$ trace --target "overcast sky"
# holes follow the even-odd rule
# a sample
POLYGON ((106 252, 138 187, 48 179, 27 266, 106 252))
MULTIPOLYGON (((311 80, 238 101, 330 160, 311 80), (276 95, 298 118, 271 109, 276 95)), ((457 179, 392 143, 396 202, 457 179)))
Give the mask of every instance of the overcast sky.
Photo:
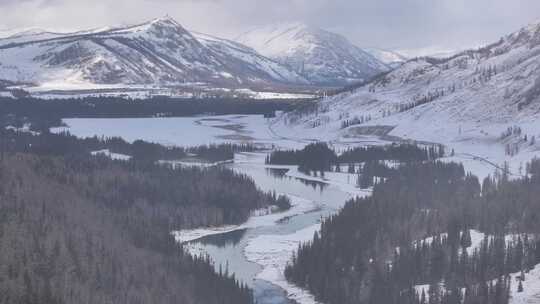
POLYGON ((361 46, 391 49, 460 49, 495 41, 501 36, 540 19, 540 0, 91 0, 0 0, 0 29, 9 29, 23 27, 35 27, 59 30, 74 30, 113 25, 137 23, 169 14, 187 28, 229 38, 257 26, 277 22, 300 21, 345 35, 353 42, 361 46))

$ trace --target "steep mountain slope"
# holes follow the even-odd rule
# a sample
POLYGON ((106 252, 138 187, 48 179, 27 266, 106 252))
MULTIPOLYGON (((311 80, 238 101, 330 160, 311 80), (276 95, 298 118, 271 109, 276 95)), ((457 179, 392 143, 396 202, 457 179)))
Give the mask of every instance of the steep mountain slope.
POLYGON ((231 61, 231 65, 236 69, 244 72, 249 71, 253 73, 266 73, 268 78, 276 80, 285 83, 308 84, 307 80, 295 72, 283 65, 275 61, 261 55, 253 49, 236 42, 200 33, 192 33, 205 47, 210 49, 222 59, 231 61))
POLYGON ((135 85, 174 86, 207 85, 211 87, 246 87, 265 86, 277 84, 307 84, 305 80, 295 73, 248 48, 230 42, 201 35, 196 37, 170 18, 161 18, 140 25, 114 29, 107 28, 67 34, 61 34, 39 31, 23 32, 0 40, 0 79, 57 87, 76 85, 92 87, 98 85, 114 86, 135 85))
POLYGON ((447 59, 423 58, 409 61, 397 69, 358 89, 321 100, 315 107, 286 115, 276 122, 274 129, 285 134, 295 133, 297 137, 348 142, 360 141, 365 135, 373 134, 398 136, 402 138, 443 143, 456 150, 481 155, 499 164, 507 160, 519 165, 522 160, 515 155, 534 156, 539 147, 533 137, 540 137, 540 24, 529 26, 482 49, 467 51, 447 59), (508 127, 519 126, 509 132, 508 127))
POLYGON ((250 46, 265 56, 269 57, 289 66, 312 82, 323 85, 341 86, 353 82, 363 81, 389 69, 388 66, 363 50, 355 46, 342 36, 299 23, 266 26, 250 31, 236 38, 238 42, 250 46))

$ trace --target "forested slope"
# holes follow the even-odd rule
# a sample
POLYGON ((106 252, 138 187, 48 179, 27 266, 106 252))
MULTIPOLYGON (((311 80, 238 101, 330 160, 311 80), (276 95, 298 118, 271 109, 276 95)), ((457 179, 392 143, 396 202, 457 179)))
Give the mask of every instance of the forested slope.
POLYGON ((290 281, 309 290, 322 302, 335 304, 360 303, 443 303, 447 304, 476 303, 508 303, 511 290, 518 288, 519 282, 511 282, 509 274, 529 271, 540 262, 539 224, 537 219, 540 215, 540 193, 539 162, 535 161, 527 166, 528 177, 510 181, 504 172, 494 178, 486 178, 481 185, 476 177, 465 173, 462 165, 438 163, 410 163, 393 170, 375 184, 373 196, 351 200, 340 213, 324 221, 321 230, 310 243, 302 245, 285 273, 290 281), (471 247, 470 229, 485 233, 486 237, 475 248, 471 247), (415 288, 420 285, 429 285, 429 291, 415 288), (429 241, 418 241, 429 237, 429 241))
POLYGON ((174 170, 158 166, 131 162, 115 162, 103 157, 90 158, 85 156, 78 158, 13 154, 5 158, 0 167, 0 303, 198 303, 253 303, 251 291, 238 285, 235 280, 216 273, 207 261, 195 259, 183 251, 170 234, 172 230, 198 226, 238 223, 244 221, 253 209, 275 203, 273 195, 260 193, 249 178, 221 169, 200 170, 196 169, 174 170))

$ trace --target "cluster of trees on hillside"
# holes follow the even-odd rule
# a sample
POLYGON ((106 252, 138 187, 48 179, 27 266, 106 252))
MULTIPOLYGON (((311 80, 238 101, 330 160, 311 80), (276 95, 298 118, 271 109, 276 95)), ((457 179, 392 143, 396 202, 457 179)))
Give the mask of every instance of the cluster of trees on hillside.
POLYGON ((185 148, 186 152, 206 161, 215 162, 234 159, 234 154, 240 152, 253 152, 259 149, 254 145, 249 143, 240 144, 224 143, 222 144, 214 144, 192 147, 185 148))
MULTIPOLYGON (((467 298, 468 303, 475 303, 471 298, 487 298, 492 287, 490 283, 498 279, 508 281, 508 274, 522 272, 516 285, 512 286, 505 284, 499 287, 504 287, 502 295, 507 295, 511 288, 524 290, 520 281, 525 279, 525 273, 535 267, 540 261, 540 241, 530 241, 527 234, 516 236, 515 240, 506 241, 505 236, 499 235, 491 237, 485 236, 479 247, 474 249, 471 254, 465 249, 471 246, 470 230, 459 231, 455 229, 452 234, 434 237, 431 243, 426 241, 419 244, 412 244, 406 248, 400 248, 399 252, 395 253, 391 266, 387 271, 387 276, 392 283, 398 286, 406 286, 412 282, 425 282, 430 285, 430 290, 439 289, 440 282, 445 281, 441 292, 450 291, 460 299, 467 298), (479 288, 485 290, 479 295, 473 296, 474 290, 479 288)), ((454 301, 448 302, 440 302, 440 291, 436 295, 431 292, 426 295, 430 303, 463 303, 454 301)), ((417 294, 417 303, 421 303, 422 295, 417 294)))
POLYGON ((301 119, 305 117, 318 115, 318 113, 324 112, 325 108, 321 103, 313 102, 306 102, 301 104, 292 111, 288 113, 285 123, 288 124, 294 124, 301 120, 301 119))
POLYGON ((368 161, 387 160, 394 160, 402 162, 413 161, 421 161, 434 160, 445 156, 445 151, 444 146, 438 145, 434 146, 424 147, 412 144, 391 144, 393 145, 379 146, 357 147, 351 148, 343 152, 339 157, 339 161, 342 163, 346 163, 351 162, 355 163, 368 161))
POLYGON ((501 133, 500 140, 506 143, 505 146, 505 154, 509 156, 514 156, 518 154, 523 146, 532 146, 536 145, 536 136, 530 136, 530 138, 528 134, 523 134, 521 127, 517 126, 513 126, 506 128, 508 129, 501 133))
POLYGON ((0 164, 0 275, 0 303, 157 303, 252 304, 254 299, 250 290, 226 273, 215 273, 207 258, 196 258, 188 254, 174 240, 170 231, 195 227, 242 223, 253 210, 271 205, 285 205, 289 200, 270 193, 261 193, 250 178, 222 168, 202 169, 191 168, 173 169, 144 162, 117 162, 104 157, 90 157, 83 155, 49 156, 16 153, 8 155, 0 164))
MULTIPOLYGON (((444 88, 436 91, 432 92, 431 91, 424 95, 416 97, 412 102, 407 103, 399 104, 398 109, 399 112, 405 112, 425 104, 430 103, 440 98, 445 96, 445 92, 444 88)), ((451 92, 455 91, 455 87, 451 87, 450 92, 451 92)))
POLYGON ((531 162, 526 164, 526 173, 531 175, 534 177, 540 177, 540 159, 536 158, 531 161, 531 162))
POLYGON ((497 67, 496 65, 489 65, 487 68, 483 67, 482 68, 478 67, 476 67, 475 72, 476 75, 480 75, 478 76, 480 82, 489 82, 492 78, 492 77, 497 75, 498 74, 497 67))
MULTIPOLYGON (((351 164, 359 163, 390 160, 394 160, 399 162, 422 161, 432 160, 445 156, 444 146, 438 146, 422 147, 411 144, 395 144, 384 146, 374 146, 350 148, 339 155, 325 143, 321 142, 307 145, 303 150, 290 150, 274 151, 266 157, 266 164, 285 165, 298 165, 300 171, 308 173, 312 172, 324 174, 324 171, 340 171, 341 164, 349 164, 350 169, 355 167, 351 164)), ((356 169, 350 170, 349 168, 349 173, 356 173, 356 169)))
POLYGON ((366 189, 374 185, 378 179, 383 178, 388 178, 395 173, 395 169, 388 167, 384 162, 378 161, 367 161, 362 165, 361 170, 358 170, 357 186, 362 189, 366 189))
POLYGON ((368 116, 361 116, 359 117, 355 116, 354 118, 350 119, 343 120, 341 124, 341 129, 345 129, 351 126, 358 125, 371 121, 371 115, 366 115, 368 116))
POLYGON ((266 157, 266 164, 287 165, 298 165, 300 171, 307 173, 313 172, 320 172, 324 175, 324 171, 330 171, 337 160, 337 154, 331 149, 330 149, 326 143, 314 143, 308 145, 301 150, 288 150, 274 151, 266 157))
POLYGON ((474 176, 466 174, 462 165, 433 162, 416 162, 406 163, 390 172, 386 178, 376 179, 372 197, 358 198, 348 202, 340 213, 324 221, 320 233, 316 233, 312 241, 301 246, 285 272, 287 278, 296 284, 308 289, 322 302, 335 304, 364 303, 460 303, 465 298, 468 303, 508 303, 508 298, 504 296, 510 288, 508 274, 522 270, 526 272, 534 265, 540 262, 539 245, 536 235, 540 234, 540 225, 536 219, 540 216, 540 177, 537 172, 540 161, 534 161, 527 166, 529 177, 517 180, 509 180, 505 170, 494 178, 488 177, 482 183, 474 176), (469 256, 464 249, 470 242, 469 232, 471 228, 495 236, 483 242, 479 249, 469 256), (509 244, 505 243, 503 236, 510 233, 531 234, 509 244), (430 283, 433 294, 420 295, 412 286, 430 283), (414 242, 429 236, 436 236, 432 242, 414 246, 414 242), (444 288, 437 287, 444 282, 444 288))
POLYGON ((424 304, 465 304, 487 303, 500 304, 509 303, 511 283, 511 279, 508 275, 483 284, 468 286, 464 288, 457 287, 447 288, 442 284, 431 284, 428 289, 422 288, 420 292, 416 288, 410 287, 405 290, 400 291, 398 298, 391 298, 391 295, 396 295, 396 291, 385 288, 377 289, 376 293, 381 295, 377 298, 385 302, 372 302, 375 303, 424 304))

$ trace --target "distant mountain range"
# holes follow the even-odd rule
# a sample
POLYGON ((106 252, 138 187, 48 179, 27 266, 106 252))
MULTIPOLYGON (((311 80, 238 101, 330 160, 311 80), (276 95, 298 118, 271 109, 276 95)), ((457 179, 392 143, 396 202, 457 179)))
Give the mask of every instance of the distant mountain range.
POLYGON ((261 29, 244 34, 236 42, 186 30, 173 19, 165 16, 139 25, 115 28, 110 27, 72 33, 57 33, 35 29, 0 34, 0 79, 23 85, 31 92, 58 92, 62 91, 85 92, 101 91, 106 92, 132 90, 166 89, 173 92, 214 91, 231 92, 231 90, 285 92, 313 91, 320 87, 338 87, 354 82, 364 81, 380 73, 390 69, 390 64, 383 62, 384 58, 369 53, 353 45, 341 36, 332 33, 298 24, 274 27, 272 31, 261 29))
POLYGON ((192 34, 170 18, 161 18, 140 25, 123 28, 61 34, 40 31, 24 32, 0 40, 0 78, 17 82, 55 87, 74 86, 91 88, 107 85, 121 86, 126 85, 175 86, 205 85, 219 88, 244 87, 259 87, 285 85, 304 85, 309 84, 304 78, 276 62, 259 55, 253 50, 233 42, 202 35, 192 34))

